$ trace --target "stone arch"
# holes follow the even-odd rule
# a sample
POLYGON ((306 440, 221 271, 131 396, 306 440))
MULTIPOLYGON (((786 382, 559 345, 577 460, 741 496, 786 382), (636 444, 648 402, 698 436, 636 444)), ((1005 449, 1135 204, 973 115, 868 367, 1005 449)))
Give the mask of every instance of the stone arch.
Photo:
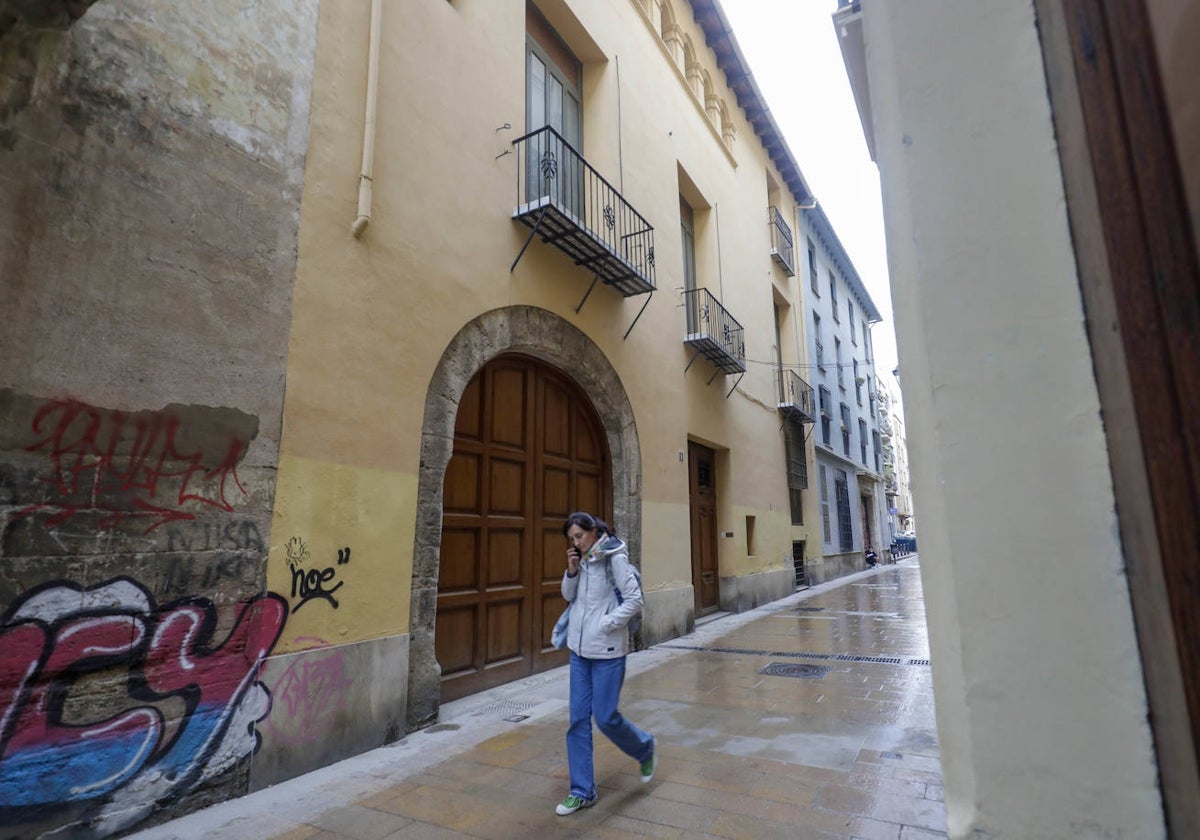
POLYGON ((434 629, 441 540, 444 473, 452 453, 458 402, 473 376, 491 359, 505 352, 519 352, 547 361, 574 379, 594 399, 593 404, 603 427, 611 456, 614 527, 629 546, 632 558, 641 558, 641 473, 640 450, 632 408, 620 378, 599 347, 577 327, 552 312, 532 306, 512 306, 485 312, 464 326, 449 343, 435 369, 426 394, 421 440, 412 582, 407 705, 407 727, 410 732, 435 722, 440 701, 441 672, 435 656, 434 629))

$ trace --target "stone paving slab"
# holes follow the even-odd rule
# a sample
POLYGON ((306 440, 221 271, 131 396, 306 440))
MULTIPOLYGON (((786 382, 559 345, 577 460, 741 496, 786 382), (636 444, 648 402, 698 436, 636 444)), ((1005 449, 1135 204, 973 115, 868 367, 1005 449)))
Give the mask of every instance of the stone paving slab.
POLYGON ((621 711, 656 736, 660 766, 652 783, 641 785, 637 766, 597 732, 595 763, 600 799, 595 806, 561 818, 553 807, 569 791, 566 756, 567 680, 564 668, 444 705, 440 724, 370 753, 133 835, 142 840, 186 840, 217 837, 362 840, 401 838, 653 837, 674 838, 811 838, 815 840, 928 840, 946 837, 944 797, 935 727, 931 670, 916 556, 796 594, 753 611, 706 623, 694 633, 630 657, 621 711))

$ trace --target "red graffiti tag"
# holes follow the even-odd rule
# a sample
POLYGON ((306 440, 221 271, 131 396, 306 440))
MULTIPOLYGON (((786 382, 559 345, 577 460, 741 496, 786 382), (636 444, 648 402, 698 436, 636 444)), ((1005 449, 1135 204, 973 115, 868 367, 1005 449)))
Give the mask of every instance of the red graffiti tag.
POLYGON ((103 514, 96 526, 102 531, 114 529, 127 519, 147 521, 146 533, 170 521, 195 519, 195 515, 180 508, 191 501, 230 513, 235 509, 228 493, 247 494, 237 475, 237 464, 246 449, 246 442, 233 437, 224 451, 213 454, 181 450, 179 442, 181 424, 178 417, 168 412, 129 414, 121 411, 100 409, 75 400, 55 400, 42 407, 33 418, 32 432, 43 437, 26 447, 26 451, 46 453, 54 466, 51 474, 41 479, 58 490, 59 500, 31 506, 17 512, 17 517, 50 510, 47 525, 52 528, 85 511, 103 514))

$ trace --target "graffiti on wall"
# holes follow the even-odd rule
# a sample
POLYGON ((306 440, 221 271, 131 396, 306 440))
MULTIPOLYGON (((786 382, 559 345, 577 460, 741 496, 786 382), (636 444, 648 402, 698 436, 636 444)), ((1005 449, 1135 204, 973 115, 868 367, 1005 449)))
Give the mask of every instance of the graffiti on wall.
POLYGON ((291 573, 291 595, 294 605, 291 611, 294 614, 303 606, 313 600, 319 599, 324 600, 336 609, 340 606, 334 595, 344 584, 344 580, 336 581, 332 586, 328 586, 337 576, 339 569, 349 563, 351 550, 348 546, 337 551, 336 565, 329 565, 322 569, 314 567, 306 568, 306 563, 311 557, 311 553, 306 543, 300 538, 292 537, 286 546, 286 557, 291 573))
POLYGON ((52 582, 26 592, 0 619, 0 823, 21 823, 58 804, 81 803, 100 806, 92 823, 100 836, 143 820, 157 802, 174 797, 221 773, 256 750, 260 739, 254 726, 271 711, 271 694, 259 681, 260 666, 280 637, 288 611, 284 598, 268 592, 242 604, 224 640, 215 639, 218 613, 212 601, 197 596, 159 607, 150 592, 133 579, 121 577, 88 589, 69 582, 52 582), (101 690, 106 697, 99 720, 92 701, 101 690))
POLYGON ((265 724, 272 737, 295 745, 318 742, 328 734, 330 721, 346 711, 346 694, 353 681, 347 677, 343 649, 339 647, 330 648, 328 642, 319 638, 304 636, 296 638, 296 642, 310 644, 315 648, 329 648, 319 654, 311 652, 292 657, 291 663, 274 683, 273 695, 275 706, 270 720, 265 724))
POLYGON ((39 480, 51 488, 50 498, 16 511, 16 518, 45 512, 47 526, 52 528, 86 512, 100 515, 95 525, 100 531, 113 530, 128 522, 143 524, 145 534, 171 522, 196 519, 187 504, 232 513, 234 502, 247 494, 237 474, 237 466, 247 450, 249 438, 244 431, 218 431, 200 435, 196 427, 187 427, 176 410, 129 412, 100 408, 76 400, 62 399, 46 402, 34 414, 31 426, 32 441, 25 450, 47 456, 51 468, 39 480))

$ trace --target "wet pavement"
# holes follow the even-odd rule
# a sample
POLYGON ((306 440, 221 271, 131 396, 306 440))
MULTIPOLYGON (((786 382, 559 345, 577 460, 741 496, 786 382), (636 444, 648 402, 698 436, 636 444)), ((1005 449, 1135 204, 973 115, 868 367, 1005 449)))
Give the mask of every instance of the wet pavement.
POLYGON ((568 792, 566 753, 567 681, 565 668, 444 705, 440 723, 384 748, 134 835, 142 840, 210 837, 380 840, 384 838, 654 837, 799 838, 818 840, 923 840, 946 837, 928 642, 916 555, 772 602, 756 610, 703 623, 696 632, 630 656, 621 712, 656 737, 659 767, 650 784, 640 783, 637 764, 595 733, 598 804, 567 817, 555 816, 554 807, 568 792))

